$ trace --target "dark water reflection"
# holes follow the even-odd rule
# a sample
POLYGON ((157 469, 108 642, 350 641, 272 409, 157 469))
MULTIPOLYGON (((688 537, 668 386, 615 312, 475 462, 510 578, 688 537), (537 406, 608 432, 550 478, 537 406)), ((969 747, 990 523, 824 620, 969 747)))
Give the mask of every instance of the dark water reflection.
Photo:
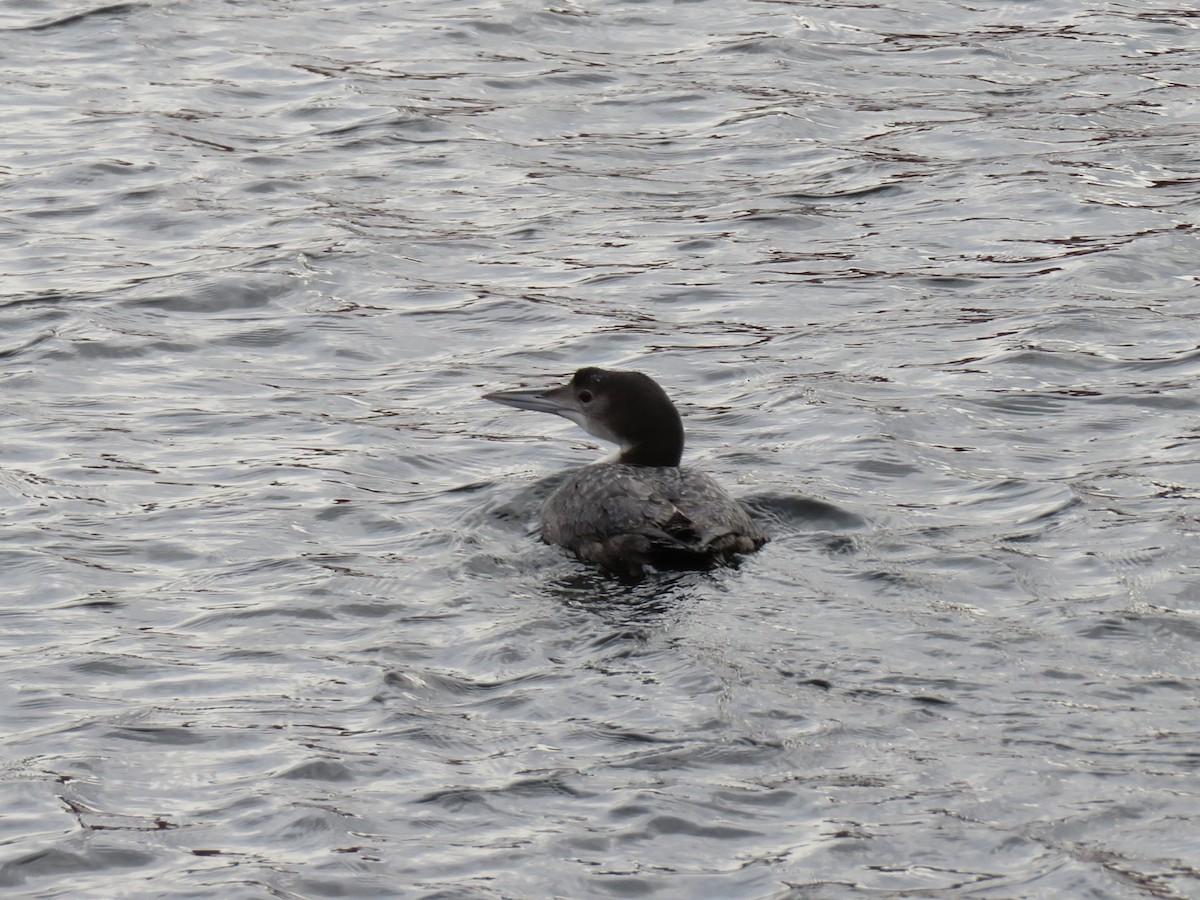
POLYGON ((0 886, 15 896, 836 897, 858 896, 1191 897, 1200 892, 1197 828, 1200 475, 1195 12, 1180 5, 922 2, 895 9, 860 3, 492 5, 288 2, 278 5, 13 3, 0 10, 2 280, 0 346, 0 594, 0 886), (562 375, 585 363, 647 369, 672 390, 688 425, 688 458, 745 498, 774 540, 740 567, 621 586, 534 540, 537 507, 556 474, 599 455, 589 438, 554 420, 508 413, 478 399, 481 391, 562 375))

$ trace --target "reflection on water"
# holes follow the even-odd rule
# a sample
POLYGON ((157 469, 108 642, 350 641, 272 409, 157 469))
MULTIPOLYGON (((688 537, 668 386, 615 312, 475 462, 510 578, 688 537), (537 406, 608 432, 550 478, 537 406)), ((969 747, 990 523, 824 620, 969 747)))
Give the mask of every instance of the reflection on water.
POLYGON ((1192 896, 1200 890, 1190 778, 1196 773, 1198 406, 1195 43, 1191 15, 1171 6, 920 3, 901 9, 841 4, 473 6, 299 1, 281 5, 11 5, 0 12, 0 76, 3 80, 0 379, 3 617, 0 639, 0 886, 28 896, 739 896, 980 893, 989 896, 1192 896), (746 500, 773 540, 738 568, 619 585, 536 540, 537 509, 557 476, 598 453, 568 422, 525 420, 478 399, 483 390, 564 375, 586 363, 651 371, 678 401, 688 432, 687 458, 746 500))

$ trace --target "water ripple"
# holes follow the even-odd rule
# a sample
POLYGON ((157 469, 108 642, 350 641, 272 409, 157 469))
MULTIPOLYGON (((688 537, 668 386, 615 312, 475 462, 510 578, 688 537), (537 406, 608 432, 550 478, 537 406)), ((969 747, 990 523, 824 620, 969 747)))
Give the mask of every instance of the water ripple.
POLYGON ((10 4, 0 15, 3 334, 0 338, 0 560, 4 567, 0 884, 30 894, 538 897, 591 895, 842 896, 975 891, 1006 896, 1192 896, 1198 884, 1194 805, 1197 612, 1197 245, 1194 17, 1169 5, 757 4, 494 6, 295 1, 286 5, 10 4), (689 457, 742 496, 774 540, 736 570, 679 574, 626 589, 535 539, 539 506, 559 473, 598 457, 597 443, 561 421, 509 413, 478 399, 487 390, 563 377, 583 362, 649 370, 669 388, 686 419, 689 457))

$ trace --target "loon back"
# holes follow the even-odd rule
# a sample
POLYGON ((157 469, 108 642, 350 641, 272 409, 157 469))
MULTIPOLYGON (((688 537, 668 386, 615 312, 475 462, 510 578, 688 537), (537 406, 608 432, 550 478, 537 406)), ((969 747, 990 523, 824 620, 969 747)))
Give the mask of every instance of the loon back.
POLYGON ((708 567, 733 561, 734 555, 752 552, 769 540, 744 509, 710 477, 691 469, 676 467, 649 467, 601 463, 575 471, 548 499, 543 514, 542 536, 547 542, 564 546, 586 561, 595 563, 626 577, 639 578, 648 570, 708 567))

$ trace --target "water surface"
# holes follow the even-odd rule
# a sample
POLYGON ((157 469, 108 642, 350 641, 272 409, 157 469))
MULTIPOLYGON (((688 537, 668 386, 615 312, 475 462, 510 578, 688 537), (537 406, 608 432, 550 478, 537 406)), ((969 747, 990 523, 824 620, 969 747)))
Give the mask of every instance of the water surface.
POLYGON ((0 8, 0 323, 0 594, 0 888, 28 897, 1191 897, 1200 893, 1198 715, 1200 468, 1197 14, 1184 4, 921 1, 895 11, 870 3, 157 2, 97 5, 21 0, 0 8), (484 403, 481 392, 560 378, 584 363, 647 370, 667 387, 685 415, 689 458, 746 500, 774 539, 739 568, 619 585, 535 540, 540 479, 596 458, 600 448, 565 422, 484 403))

